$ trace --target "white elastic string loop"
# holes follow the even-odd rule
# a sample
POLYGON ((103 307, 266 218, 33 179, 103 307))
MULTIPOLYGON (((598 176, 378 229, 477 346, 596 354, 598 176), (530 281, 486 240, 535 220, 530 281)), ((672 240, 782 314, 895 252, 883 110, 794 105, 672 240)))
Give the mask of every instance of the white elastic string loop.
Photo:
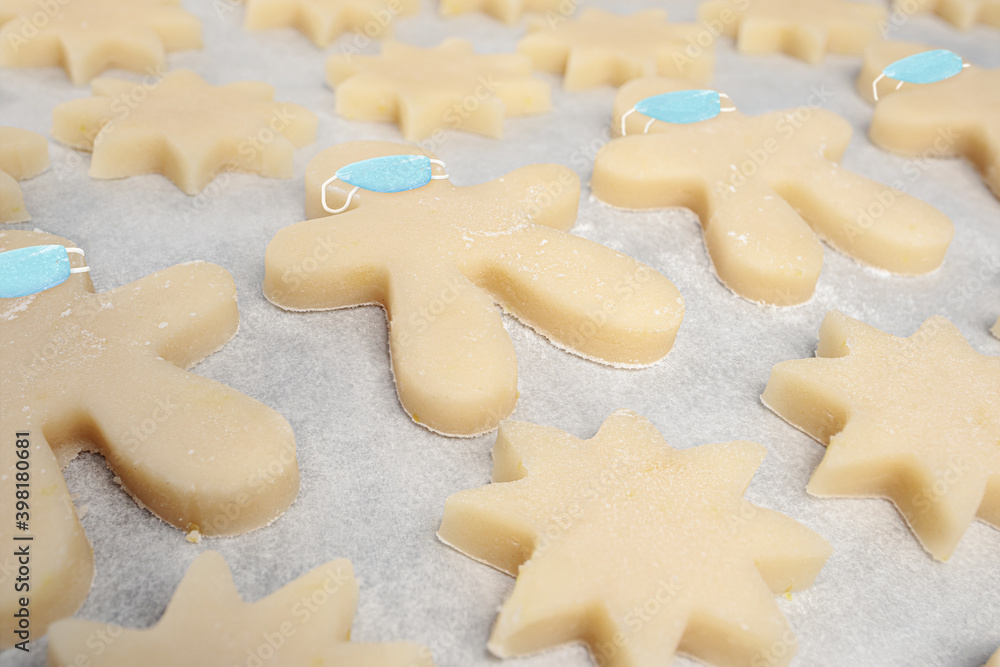
MULTIPOLYGON (((68 247, 64 250, 69 254, 77 254, 85 259, 85 254, 83 250, 79 248, 73 247, 68 247)), ((69 269, 71 274, 76 273, 82 273, 91 271, 89 266, 84 266, 69 269)))
POLYGON ((877 89, 877 85, 880 80, 885 77, 884 71, 873 81, 872 88, 874 100, 878 103, 879 99, 877 89))
POLYGON ((636 109, 633 107, 622 116, 621 121, 621 136, 627 136, 626 125, 626 120, 629 115, 636 112, 636 109))
POLYGON ((356 186, 350 191, 344 204, 340 207, 336 209, 330 208, 326 199, 328 186, 333 182, 339 178, 335 175, 325 181, 321 187, 321 203, 323 208, 328 212, 332 214, 337 214, 347 210, 350 206, 354 195, 358 192, 360 188, 356 186))
POLYGON ((447 167, 445 163, 441 160, 437 159, 429 159, 430 163, 440 166, 445 173, 441 175, 433 175, 432 173, 431 180, 442 180, 449 179, 449 175, 447 172, 447 167))
POLYGON ((722 108, 720 103, 720 112, 731 112, 736 110, 736 106, 728 95, 724 93, 719 93, 720 99, 724 99, 728 101, 733 106, 726 108, 722 108))

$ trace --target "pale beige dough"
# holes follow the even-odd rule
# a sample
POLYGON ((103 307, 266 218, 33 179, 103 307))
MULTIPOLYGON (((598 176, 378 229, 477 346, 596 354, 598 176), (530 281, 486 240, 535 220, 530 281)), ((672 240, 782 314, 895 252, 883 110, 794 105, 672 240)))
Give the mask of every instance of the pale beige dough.
POLYGON ((828 447, 825 456, 809 481, 808 491, 815 496, 885 497, 894 503, 926 550, 937 560, 948 560, 971 522, 976 518, 1000 528, 1000 358, 976 353, 953 324, 943 317, 931 317, 910 338, 898 338, 832 310, 822 322, 816 358, 781 362, 774 367, 761 400, 784 419, 828 447))
MULTIPOLYGON (((637 366, 651 364, 668 354, 683 316, 683 300, 674 285, 657 271, 607 247, 566 233, 576 219, 580 188, 576 174, 563 166, 544 164, 525 166, 496 180, 469 187, 455 187, 449 180, 437 180, 412 191, 390 194, 361 191, 348 211, 330 217, 319 204, 322 183, 344 165, 378 156, 421 154, 417 148, 387 142, 351 142, 332 147, 311 160, 306 173, 306 216, 313 219, 284 228, 271 241, 265 255, 264 293, 270 301, 287 310, 322 310, 378 303, 388 314, 392 363, 401 404, 415 421, 446 435, 472 435, 491 430, 512 411, 517 399, 517 359, 495 303, 563 348, 606 364, 637 366)), ((338 181, 329 187, 328 205, 340 207, 350 187, 338 181)))
MULTIPOLYGON (((823 251, 819 238, 861 262, 899 274, 910 275, 929 273, 940 266, 953 235, 952 223, 943 214, 922 201, 841 168, 838 163, 850 141, 851 127, 844 119, 825 109, 804 106, 748 118, 737 110, 721 113, 713 119, 682 125, 654 122, 647 135, 642 133, 649 119, 635 112, 626 119, 628 136, 614 139, 597 153, 592 180, 593 193, 602 201, 621 208, 642 209, 682 206, 692 209, 701 220, 708 252, 720 280, 737 294, 749 300, 784 306, 806 302, 812 295, 822 267, 823 251)), ((661 93, 692 88, 689 83, 664 79, 639 79, 624 86, 615 101, 613 127, 617 133, 622 115, 642 99, 661 93)))
POLYGON ((539 12, 553 18, 564 19, 575 11, 578 0, 439 0, 439 11, 444 16, 453 16, 470 12, 484 12, 508 24, 512 25, 518 22, 524 12, 539 12))
MULTIPOLYGON (((239 318, 233 279, 221 266, 198 262, 170 267, 108 292, 95 295, 88 273, 72 274, 65 283, 35 295, 0 300, 0 439, 0 493, 5 500, 16 497, 16 433, 30 432, 29 530, 15 533, 14 503, 4 503, 0 532, 0 572, 15 571, 16 536, 31 535, 31 637, 40 638, 50 622, 73 613, 87 595, 93 571, 93 556, 60 470, 82 449, 101 453, 123 487, 136 501, 173 526, 207 535, 236 535, 264 526, 278 517, 296 497, 299 481, 293 433, 288 423, 274 410, 230 388, 184 370, 225 345, 237 332, 239 318)), ((37 232, 0 231, 0 251, 45 244, 74 245, 65 239, 37 232)), ((12 616, 17 600, 11 585, 0 587, 0 647, 13 645, 12 616)), ((70 255, 74 266, 82 265, 79 255, 70 255)))
POLYGON ((1000 667, 1000 649, 998 649, 984 667, 1000 667))
MULTIPOLYGON (((988 186, 996 196, 1000 198, 1000 68, 989 70, 971 65, 953 77, 935 83, 921 84, 906 83, 897 91, 898 82, 885 77, 878 82, 879 100, 876 105, 869 132, 872 143, 899 154, 924 158, 962 156, 974 164, 982 174, 988 186)), ((865 52, 864 65, 856 83, 859 93, 870 102, 874 102, 872 84, 887 66, 900 59, 930 50, 934 47, 908 42, 884 42, 871 45, 865 52)))
POLYGON ((689 79, 700 83, 711 80, 714 63, 714 50, 699 48, 697 40, 702 29, 698 24, 668 24, 665 11, 653 10, 622 16, 596 9, 588 9, 576 20, 553 22, 542 16, 528 22, 528 33, 518 44, 518 51, 530 57, 536 69, 563 75, 564 89, 576 90, 603 85, 619 86, 633 79, 657 75, 689 79), (687 53, 693 44, 697 48, 693 57, 687 53))
POLYGON ((317 118, 311 111, 295 104, 275 101, 272 86, 258 82, 241 82, 218 86, 209 84, 192 71, 178 70, 160 79, 137 83, 121 79, 101 78, 92 81, 93 96, 59 104, 53 111, 52 137, 70 147, 93 152, 89 175, 104 180, 151 173, 163 174, 189 195, 197 194, 222 171, 243 171, 273 178, 291 178, 294 150, 315 141, 317 118))
POLYGON ((917 14, 933 12, 955 26, 967 30, 973 28, 976 22, 1000 28, 1000 0, 894 0, 893 10, 907 17, 917 14))
POLYGON ((83 85, 106 69, 119 68, 149 74, 163 72, 167 52, 201 48, 202 44, 200 20, 183 9, 179 0, 55 0, 49 4, 32 0, 0 0, 0 65, 22 67, 63 66, 74 85, 83 85))
POLYGON ((991 330, 992 333, 995 337, 1000 338, 1000 319, 999 317, 996 323, 991 330))
POLYGON ((476 54, 470 42, 453 37, 428 50, 396 42, 383 42, 381 55, 375 56, 336 53, 329 57, 326 67, 327 82, 336 91, 335 112, 351 120, 397 122, 406 141, 417 141, 436 135, 446 129, 461 129, 498 138, 502 136, 504 117, 541 113, 551 110, 551 93, 549 84, 531 76, 531 60, 523 54, 476 54))
POLYGON ((868 43, 881 38, 880 25, 888 15, 884 5, 873 2, 853 2, 845 0, 708 0, 699 4, 699 17, 703 22, 712 23, 722 28, 725 34, 736 39, 736 47, 741 53, 754 54, 783 53, 813 64, 821 62, 827 54, 860 55, 868 43))
POLYGON ((245 603, 237 591, 225 560, 218 552, 208 551, 196 557, 178 586, 158 623, 149 629, 134 629, 75 619, 62 620, 52 626, 49 640, 48 663, 51 667, 78 667, 82 655, 89 667, 222 667, 249 664, 249 656, 257 655, 258 664, 297 667, 434 667, 430 650, 408 642, 369 644, 350 641, 350 632, 358 601, 359 587, 349 560, 335 560, 321 565, 255 603, 245 603))
POLYGON ((23 196, 18 181, 29 179, 47 169, 50 163, 47 140, 41 135, 24 129, 11 127, 0 127, 0 223, 13 223, 26 221, 30 219, 23 200, 23 196))
POLYGON ((490 485, 457 493, 447 499, 439 535, 444 542, 475 559, 518 578, 512 594, 501 609, 488 644, 489 651, 503 658, 529 654, 571 641, 586 642, 597 664, 612 667, 660 667, 670 664, 676 651, 713 665, 788 665, 797 643, 773 596, 810 587, 832 551, 827 541, 784 514, 748 503, 742 496, 765 455, 765 447, 753 442, 728 442, 680 450, 670 447, 649 421, 631 411, 620 410, 611 415, 591 440, 580 440, 557 428, 510 421, 502 422, 493 451, 493 477, 490 485))
POLYGON ((256 30, 294 27, 308 37, 316 46, 324 47, 329 45, 345 32, 357 32, 371 38, 387 37, 397 17, 412 15, 419 10, 419 0, 246 0, 245 25, 247 29, 256 30))

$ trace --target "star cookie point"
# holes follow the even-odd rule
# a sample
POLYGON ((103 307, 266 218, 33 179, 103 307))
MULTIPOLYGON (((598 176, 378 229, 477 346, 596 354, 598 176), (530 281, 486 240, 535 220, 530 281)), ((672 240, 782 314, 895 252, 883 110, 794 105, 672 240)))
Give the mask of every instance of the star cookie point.
POLYGON ((384 37, 389 34, 397 18, 414 14, 419 10, 419 0, 248 0, 245 15, 245 26, 251 30, 261 30, 292 27, 303 33, 318 47, 327 47, 345 32, 354 31, 369 37, 384 37))
POLYGON ((32 178, 49 167, 48 143, 42 135, 21 128, 7 127, 0 127, 0 145, 4 146, 0 154, 0 223, 10 223, 23 222, 30 219, 24 201, 19 181, 32 178))

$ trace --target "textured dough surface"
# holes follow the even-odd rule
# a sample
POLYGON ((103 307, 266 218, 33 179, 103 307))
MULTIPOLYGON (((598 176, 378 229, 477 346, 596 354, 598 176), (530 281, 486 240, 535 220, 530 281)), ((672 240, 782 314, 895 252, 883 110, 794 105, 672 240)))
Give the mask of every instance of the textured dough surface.
POLYGON ((702 21, 722 26, 727 35, 736 39, 736 47, 741 53, 754 54, 783 53, 813 64, 821 62, 827 54, 860 55, 868 43, 881 38, 879 25, 887 16, 886 8, 874 2, 853 2, 846 0, 708 0, 699 4, 699 16, 702 21))
MULTIPOLYGON (((614 139, 597 153, 592 182, 595 197, 620 208, 643 209, 682 206, 692 209, 701 220, 709 256, 721 281, 736 293, 749 300, 784 306, 806 302, 813 293, 822 268, 823 250, 819 238, 861 262, 899 274, 912 275, 931 272, 940 266, 953 235, 952 223, 943 214, 922 201, 839 167, 852 132, 846 120, 825 109, 804 106, 748 118, 736 109, 698 123, 682 125, 655 122, 646 135, 641 133, 649 119, 635 112, 627 120, 628 136, 614 139)), ((622 115, 644 97, 693 87, 688 83, 663 79, 641 79, 623 86, 615 102, 613 128, 619 132, 622 115)))
POLYGON ((693 58, 687 55, 688 46, 695 43, 703 28, 696 24, 668 24, 666 11, 651 10, 623 16, 592 8, 583 12, 579 19, 553 23, 542 16, 528 22, 528 33, 518 44, 517 51, 530 57, 536 69, 563 75, 563 85, 566 90, 577 90, 604 85, 619 86, 633 79, 658 75, 706 82, 711 79, 714 63, 714 50, 702 50, 693 58))
POLYGON ((937 560, 947 560, 974 518, 1000 529, 1000 358, 977 354, 954 325, 942 316, 931 317, 909 338, 896 337, 832 310, 821 325, 817 358, 787 361, 775 365, 761 400, 784 419, 827 446, 826 454, 810 480, 807 491, 816 496, 885 497, 894 503, 926 550, 937 560))
POLYGON ((92 81, 93 97, 77 99, 58 105, 53 111, 52 137, 70 147, 93 152, 89 176, 101 179, 114 179, 150 173, 163 174, 189 195, 197 194, 222 171, 242 171, 273 178, 291 178, 294 150, 315 141, 317 118, 311 111, 294 104, 274 101, 274 88, 261 82, 241 82, 218 86, 212 85, 190 70, 177 70, 158 80, 138 82, 103 77, 92 81))
POLYGON ((332 54, 326 64, 326 80, 336 93, 335 112, 351 120, 397 122, 406 141, 420 141, 447 129, 461 129, 497 138, 501 137, 504 117, 542 113, 551 110, 551 93, 549 84, 531 76, 531 60, 522 54, 476 54, 470 42, 452 37, 432 48, 426 49, 389 41, 383 42, 381 55, 332 54))
POLYGON ((13 223, 26 221, 30 219, 23 200, 23 196, 18 181, 28 179, 47 169, 50 163, 47 140, 42 135, 24 129, 11 127, 0 127, 0 184, 0 223, 13 223))
POLYGON ((356 31, 370 37, 384 37, 388 35, 396 18, 415 14, 419 8, 419 0, 246 0, 245 27, 252 30, 284 28, 295 28, 304 34, 318 47, 328 46, 343 33, 356 31))
POLYGON ((483 12, 510 25, 516 24, 524 12, 531 12, 554 13, 561 18, 565 16, 566 0, 440 0, 439 5, 440 13, 445 16, 453 16, 470 12, 483 12))
POLYGON ((998 649, 984 667, 1000 667, 1000 649, 998 649))
MULTIPOLYGON (((897 91, 898 82, 884 78, 878 82, 879 100, 876 104, 869 132, 872 143, 901 155, 928 157, 962 156, 975 165, 994 194, 1000 199, 1000 68, 989 70, 972 65, 950 78, 929 84, 905 84, 897 91)), ((884 42, 871 45, 865 52, 864 66, 857 80, 857 89, 869 102, 874 102, 872 84, 885 67, 900 59, 930 50, 934 47, 908 42, 884 42)))
MULTIPOLYGON (((32 637, 41 637, 47 624, 74 611, 86 597, 92 576, 92 553, 60 471, 81 449, 101 453, 123 487, 136 501, 173 526, 207 535, 236 535, 269 524, 289 506, 297 494, 299 481, 294 438, 290 426, 278 413, 233 389, 184 370, 219 349, 235 335, 239 318, 234 281, 221 266, 197 262, 174 266, 108 292, 95 295, 88 273, 73 274, 61 285, 34 295, 0 301, 0 438, 0 492, 3 498, 15 498, 15 433, 30 432, 30 534, 33 538, 31 617, 32 637)), ((74 245, 65 239, 37 232, 0 231, 0 251, 43 244, 74 245)), ((0 587, 0 646, 12 645, 11 622, 15 601, 11 586, 0 587)), ((15 570, 13 516, 0 523, 0 565, 6 573, 15 570)), ((71 255, 74 265, 80 266, 80 257, 71 255)))
POLYGON ((964 30, 971 29, 977 22, 995 27, 1000 28, 1000 0, 896 0, 893 4, 894 10, 906 16, 924 13, 933 12, 953 25, 964 30))
POLYGON ((613 667, 663 667, 678 650, 713 665, 787 665, 795 651, 795 639, 773 596, 810 586, 832 551, 827 541, 786 515, 748 503, 742 496, 765 454, 764 446, 750 442, 729 442, 680 450, 670 447, 650 422, 631 411, 620 410, 611 415, 592 439, 582 441, 556 428, 509 421, 501 424, 493 451, 493 484, 453 494, 447 499, 439 535, 443 541, 471 557, 518 578, 512 594, 503 605, 487 646, 498 658, 523 655, 572 641, 585 641, 598 664, 613 667), (779 655, 771 650, 778 643, 788 649, 779 655))
POLYGON ((217 667, 248 664, 248 656, 268 654, 260 650, 263 644, 274 650, 267 659, 257 663, 295 667, 434 667, 429 649, 406 642, 367 644, 348 641, 360 590, 349 560, 337 560, 321 565, 259 601, 248 604, 241 599, 223 556, 211 550, 196 557, 178 586, 160 621, 149 629, 133 629, 76 619, 59 620, 50 630, 48 660, 49 667, 77 667, 81 655, 91 667, 217 667), (111 642, 94 641, 101 636, 114 638, 111 642))
POLYGON ((0 0, 0 65, 22 67, 63 66, 74 85, 83 85, 106 69, 119 68, 147 74, 164 71, 166 52, 201 48, 202 44, 200 20, 182 8, 179 0, 62 0, 55 3, 59 12, 51 15, 45 4, 32 0, 0 0))
MULTIPOLYGON (((670 349, 683 316, 683 299, 670 281, 652 268, 606 247, 567 233, 576 218, 580 187, 577 176, 564 166, 541 164, 526 166, 493 181, 469 187, 455 187, 449 180, 436 180, 419 189, 393 194, 360 191, 347 212, 329 217, 319 204, 322 183, 344 165, 378 156, 420 154, 414 147, 386 142, 350 142, 325 150, 310 162, 306 177, 306 214, 312 219, 282 229, 269 244, 265 258, 264 294, 275 304, 288 310, 321 310, 378 303, 388 312, 392 363, 401 404, 415 421, 447 435, 472 435, 491 430, 513 410, 517 397, 517 359, 495 303, 564 349, 601 362, 620 365, 648 365, 664 357, 670 349)), ((329 191, 334 207, 341 206, 350 187, 335 181, 329 191)))

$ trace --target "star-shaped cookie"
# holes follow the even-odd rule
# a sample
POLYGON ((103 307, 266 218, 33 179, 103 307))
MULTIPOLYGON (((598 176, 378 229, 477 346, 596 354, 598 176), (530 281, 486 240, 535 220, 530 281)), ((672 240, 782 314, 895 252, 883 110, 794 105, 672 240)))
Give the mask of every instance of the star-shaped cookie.
MULTIPOLYGON (((927 273, 940 266, 953 234, 952 224, 942 213, 909 195, 845 170, 838 164, 853 132, 846 120, 820 107, 829 93, 823 88, 814 89, 808 105, 749 118, 735 109, 693 124, 653 123, 646 134, 642 133, 650 119, 634 112, 626 120, 628 136, 614 139, 597 153, 592 181, 594 195, 606 203, 631 210, 680 206, 692 209, 702 222, 706 246, 719 279, 737 294, 750 300, 784 306, 806 302, 812 295, 823 264, 823 250, 819 238, 861 262, 899 274, 911 275, 927 273)), ((623 86, 615 102, 613 128, 620 129, 622 116, 640 101, 654 95, 691 88, 690 83, 661 79, 642 79, 623 86)))
POLYGON ((991 330, 992 334, 999 339, 1000 339, 1000 319, 999 317, 996 323, 991 330))
MULTIPOLYGON (((0 435, 0 495, 14 500, 17 483, 30 484, 24 527, 16 527, 11 501, 9 521, 0 522, 0 573, 17 571, 16 550, 26 544, 17 538, 31 537, 31 595, 31 637, 40 637, 50 622, 73 613, 86 596, 94 573, 92 552, 60 470, 83 449, 101 453, 120 484, 137 502, 171 525, 207 535, 237 535, 269 524, 288 507, 298 492, 299 479, 292 428, 276 411, 233 389, 185 370, 219 349, 236 334, 239 319, 234 281, 221 266, 197 262, 170 267, 108 292, 95 294, 88 273, 72 273, 62 284, 29 296, 0 299, 0 435)), ((40 245, 73 246, 68 240, 38 232, 0 231, 0 252, 40 245)), ((16 595, 0 596, 0 645, 10 645, 16 595)), ((84 264, 74 253, 72 266, 84 264)))
MULTIPOLYGON (((655 270, 616 251, 566 232, 575 221, 580 191, 576 173, 559 165, 530 165, 483 184, 457 188, 447 180, 433 180, 421 188, 388 194, 361 191, 346 212, 330 216, 320 205, 321 184, 345 165, 382 156, 422 154, 415 147, 385 142, 350 142, 328 149, 312 160, 306 172, 307 217, 316 218, 283 228, 269 244, 265 257, 264 293, 270 301, 287 310, 306 311, 381 304, 389 319, 391 362, 401 403, 415 421, 446 435, 474 435, 491 430, 512 411, 517 399, 517 358, 495 303, 564 349, 596 361, 619 366, 649 365, 667 355, 683 316, 683 299, 670 281, 655 270)), ((350 187, 338 181, 329 187, 328 206, 341 207, 350 187)))
POLYGON ((407 642, 371 644, 350 642, 350 632, 360 591, 349 560, 334 560, 318 567, 255 603, 244 603, 236 588, 225 560, 218 552, 208 551, 198 556, 188 569, 157 625, 147 629, 133 629, 76 619, 60 620, 49 631, 49 666, 54 667, 75 667, 84 663, 92 667, 215 667, 249 664, 285 665, 291 667, 434 667, 429 649, 407 642), (250 662, 248 656, 256 657, 256 662, 250 662))
MULTIPOLYGON (((995 195, 1000 198, 1000 68, 989 70, 970 65, 954 76, 934 83, 919 84, 905 83, 897 90, 899 82, 885 77, 877 83, 879 98, 872 118, 869 135, 874 144, 896 153, 926 158, 962 155, 977 167, 995 195)), ((929 46, 907 42, 882 42, 870 46, 865 52, 863 69, 857 80, 857 89, 867 101, 874 102, 873 83, 887 66, 903 58, 931 50, 929 46)))
POLYGON ((584 641, 598 663, 627 667, 669 665, 676 651, 716 665, 787 665, 795 651, 794 637, 773 596, 810 586, 832 551, 827 541, 784 514, 750 504, 742 496, 764 457, 765 447, 753 442, 729 442, 680 450, 670 447, 649 421, 629 410, 612 413, 592 439, 582 441, 556 428, 508 421, 501 425, 493 451, 494 468, 491 485, 456 493, 447 499, 439 537, 457 550, 518 578, 512 594, 502 607, 488 643, 489 651, 502 658, 537 652, 566 642, 584 641), (778 643, 788 651, 771 651, 778 643))
POLYGON ((887 9, 878 3, 843 0, 707 0, 699 5, 699 18, 707 25, 717 25, 729 36, 735 38, 737 48, 741 53, 754 54, 783 53, 814 64, 821 62, 827 53, 834 54, 860 55, 868 43, 881 38, 879 25, 887 16, 887 9))
POLYGON ((998 649, 984 667, 1000 667, 1000 649, 998 649))
POLYGON ((42 135, 24 129, 11 127, 0 127, 0 200, 0 223, 13 223, 26 221, 30 219, 23 200, 23 196, 18 181, 29 179, 47 169, 49 165, 48 143, 42 135))
POLYGON ((436 47, 424 49, 396 42, 383 42, 381 56, 334 54, 327 60, 327 81, 336 91, 335 111, 340 115, 353 120, 397 122, 406 141, 419 141, 446 129, 461 129, 497 138, 502 135, 504 117, 548 112, 551 108, 551 93, 549 84, 531 76, 531 63, 529 57, 519 54, 476 54, 468 41, 453 38, 445 40, 436 47))
POLYGON ((977 22, 1000 28, 1000 0, 896 0, 893 4, 894 11, 900 12, 906 16, 923 13, 933 12, 955 26, 965 30, 971 29, 977 22))
POLYGON ((354 31, 372 38, 380 38, 388 35, 397 17, 412 15, 419 10, 419 0, 246 0, 245 27, 252 30, 258 30, 294 27, 305 35, 318 47, 326 47, 345 32, 354 31))
POLYGON ((528 34, 518 44, 518 51, 530 57, 536 69, 564 75, 564 89, 576 90, 603 85, 619 86, 632 79, 659 75, 706 82, 712 78, 714 55, 713 49, 702 50, 694 57, 687 56, 687 49, 697 38, 701 28, 695 24, 668 24, 665 11, 651 10, 623 16, 596 9, 587 9, 578 19, 555 23, 540 17, 528 22, 528 34))
POLYGON ((46 3, 33 0, 0 0, 0 65, 18 67, 63 66, 74 85, 85 84, 104 70, 115 67, 143 73, 155 73, 164 70, 166 52, 201 48, 202 44, 200 20, 182 8, 180 0, 75 0, 46 3))
POLYGON ((565 8, 567 4, 565 0, 439 0, 439 11, 444 16, 453 16, 470 12, 483 12, 510 25, 516 24, 524 12, 555 13, 557 17, 564 18, 567 14, 565 8))
POLYGON ((273 178, 291 178, 294 150, 315 141, 317 116, 299 105, 275 101, 272 86, 258 82, 241 82, 218 86, 209 84, 191 70, 177 70, 157 81, 136 83, 120 79, 100 78, 92 82, 93 97, 78 99, 58 105, 53 111, 52 137, 68 146, 93 152, 89 175, 95 178, 111 179, 151 173, 163 174, 189 195, 197 194, 221 171, 243 171, 273 178))
POLYGON ((898 338, 832 310, 823 321, 816 358, 781 362, 774 367, 761 400, 781 417, 827 446, 826 454, 809 482, 808 491, 817 496, 886 497, 895 504, 921 543, 935 559, 947 561, 971 522, 977 518, 1000 529, 1000 358, 977 354, 954 325, 941 316, 929 319, 910 338, 898 338))

